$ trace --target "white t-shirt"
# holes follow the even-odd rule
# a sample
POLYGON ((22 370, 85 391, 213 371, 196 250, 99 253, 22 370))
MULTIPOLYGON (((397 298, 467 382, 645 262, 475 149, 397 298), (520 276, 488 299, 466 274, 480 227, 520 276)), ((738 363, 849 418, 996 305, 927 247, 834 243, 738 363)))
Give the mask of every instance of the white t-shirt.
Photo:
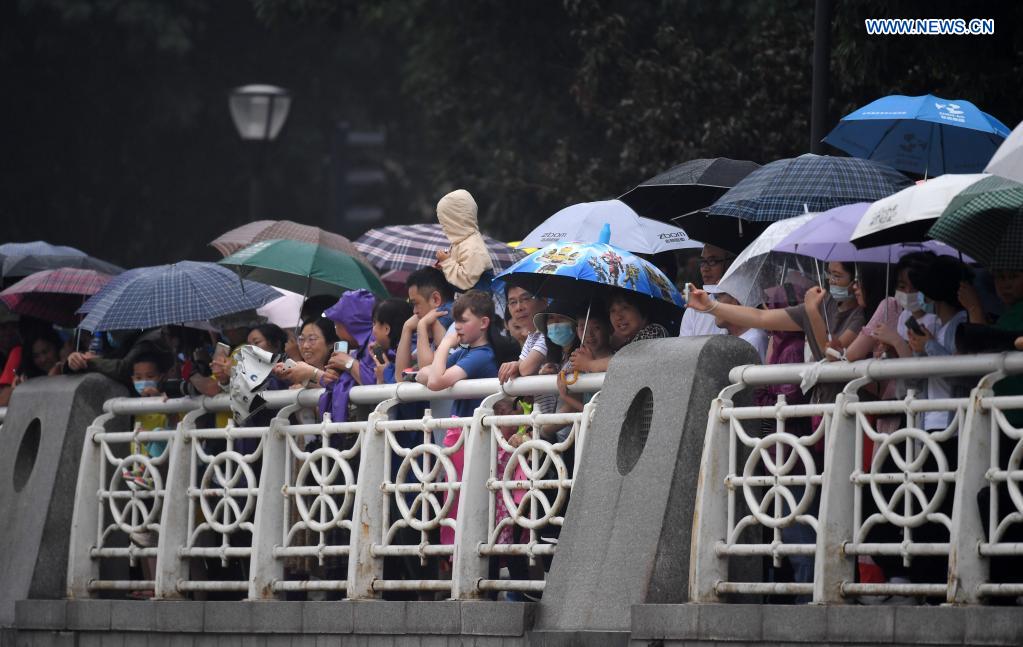
MULTIPOLYGON (((934 339, 927 342, 925 349, 928 356, 940 356, 953 354, 955 350, 955 332, 959 325, 968 319, 966 311, 960 311, 943 325, 938 319, 938 329, 932 332, 934 339)), ((927 381, 927 399, 940 399, 953 397, 951 384, 948 377, 929 377, 927 381)), ((923 429, 932 431, 945 429, 952 420, 953 412, 949 411, 930 411, 923 413, 923 429)))
MULTIPOLYGON (((927 313, 917 320, 918 323, 929 331, 933 336, 941 325, 939 318, 934 313, 927 313)), ((900 314, 897 321, 897 327, 896 332, 901 338, 908 341, 907 322, 911 314, 908 310, 904 309, 900 314)))
MULTIPOLYGON (((679 337, 711 335, 728 334, 726 329, 720 328, 715 324, 715 318, 713 314, 699 311, 692 308, 686 308, 682 318, 679 337)), ((708 292, 712 300, 714 296, 715 285, 705 285, 704 290, 708 292)))
POLYGON ((744 340, 754 347, 758 354, 762 364, 766 364, 766 359, 768 348, 769 339, 768 334, 764 330, 756 328, 750 328, 738 337, 744 340))

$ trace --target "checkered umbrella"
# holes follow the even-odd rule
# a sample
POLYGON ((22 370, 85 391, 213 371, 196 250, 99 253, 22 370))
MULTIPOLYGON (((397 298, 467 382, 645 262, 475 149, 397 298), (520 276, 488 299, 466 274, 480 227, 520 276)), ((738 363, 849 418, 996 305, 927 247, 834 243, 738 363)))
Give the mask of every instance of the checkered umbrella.
POLYGON ((68 267, 91 269, 113 275, 124 271, 120 267, 90 256, 77 248, 53 245, 44 241, 34 241, 23 243, 7 243, 0 245, 0 277, 20 277, 44 270, 68 267))
POLYGON ((34 317, 68 327, 77 326, 78 318, 75 313, 88 297, 96 293, 111 280, 112 276, 92 270, 72 268, 60 268, 35 273, 28 276, 0 292, 0 300, 11 310, 20 314, 34 317))
POLYGON ((944 242, 972 257, 978 262, 992 270, 1023 270, 1023 184, 997 176, 991 176, 975 183, 962 190, 950 203, 928 232, 930 237, 944 242))
POLYGON ((87 301, 81 310, 89 312, 80 327, 90 331, 128 330, 199 321, 258 307, 278 298, 280 294, 268 285, 242 280, 231 270, 213 263, 183 261, 176 264, 139 268, 126 272, 112 281, 87 301))
POLYGON ((209 243, 225 257, 226 257, 256 242, 279 239, 301 241, 340 251, 368 267, 372 267, 370 263, 349 239, 341 235, 316 227, 287 220, 258 220, 228 231, 209 243))
POLYGON ((842 205, 858 202, 872 202, 892 194, 911 183, 910 179, 890 167, 862 159, 805 154, 795 158, 776 160, 750 173, 706 210, 674 219, 676 224, 686 230, 690 237, 738 252, 760 234, 770 223, 803 214, 823 212, 842 205))
MULTIPOLYGON (((402 270, 413 271, 436 263, 436 251, 450 248, 450 242, 437 222, 422 224, 398 225, 368 230, 353 243, 379 270, 402 270)), ((483 237, 493 263, 495 274, 503 271, 525 256, 524 253, 509 247, 504 243, 484 235, 483 237)))

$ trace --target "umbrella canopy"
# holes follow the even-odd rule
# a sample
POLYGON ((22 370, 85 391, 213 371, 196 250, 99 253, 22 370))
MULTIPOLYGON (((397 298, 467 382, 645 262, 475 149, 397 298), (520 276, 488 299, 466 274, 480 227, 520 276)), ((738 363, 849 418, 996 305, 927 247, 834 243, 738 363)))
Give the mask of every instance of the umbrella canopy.
MULTIPOLYGON (((425 223, 421 224, 397 225, 368 230, 353 243, 375 267, 381 270, 404 270, 413 271, 436 264, 436 251, 449 249, 451 244, 438 223, 425 223)), ((507 269, 525 255, 504 243, 484 235, 483 237, 493 263, 495 273, 507 269)))
POLYGON ((921 243, 902 243, 859 249, 849 242, 850 236, 861 220, 865 211, 870 207, 870 203, 855 203, 817 214, 783 238, 773 251, 801 254, 823 261, 890 263, 909 253, 927 251, 942 255, 956 256, 958 252, 946 244, 936 241, 928 241, 921 243))
POLYGON ((652 264, 625 250, 609 244, 607 235, 601 237, 597 243, 556 243, 548 245, 518 262, 497 276, 512 286, 522 287, 540 296, 562 298, 579 304, 596 296, 608 294, 615 288, 628 290, 649 298, 655 317, 667 325, 680 321, 684 302, 677 288, 665 275, 652 264))
POLYGON ((964 252, 992 270, 1023 270, 1023 183, 996 176, 990 176, 962 190, 952 201, 930 229, 929 235, 964 252))
POLYGON ((1023 122, 1021 122, 995 152, 984 171, 988 173, 997 175, 1023 183, 1023 122))
POLYGON ((691 237, 734 251, 741 250, 764 231, 770 223, 806 213, 818 213, 846 204, 875 201, 892 194, 911 183, 908 178, 892 168, 861 159, 804 154, 799 157, 774 161, 751 173, 706 210, 674 219, 691 237))
POLYGON ((791 271, 811 277, 816 273, 815 261, 805 256, 775 251, 776 247, 790 234, 812 220, 816 214, 807 214, 770 224, 757 238, 740 253, 725 272, 717 287, 718 291, 728 293, 742 304, 756 306, 765 301, 767 290, 785 284, 791 271))
POLYGON ((988 176, 984 174, 972 174, 958 175, 950 174, 916 184, 872 204, 865 212, 851 236, 851 242, 858 248, 873 247, 902 242, 924 240, 928 229, 960 191, 988 176))
POLYGON ((340 296, 345 290, 364 288, 383 298, 388 294, 376 273, 352 257, 339 251, 322 246, 293 240, 268 240, 255 243, 219 261, 222 265, 236 270, 242 277, 302 294, 306 297, 321 295, 340 296))
POLYGON ((656 254, 660 252, 702 247, 702 243, 690 240, 685 231, 669 224, 639 216, 630 206, 618 199, 575 204, 562 209, 547 219, 523 238, 520 245, 527 247, 541 247, 554 243, 597 240, 605 223, 611 225, 611 245, 636 253, 656 254))
POLYGON ((73 268, 90 269, 110 275, 120 274, 124 270, 115 265, 90 256, 77 248, 53 245, 44 241, 35 241, 23 243, 7 243, 0 245, 0 277, 14 277, 25 276, 41 271, 66 267, 73 268))
POLYGON ((279 297, 279 293, 268 286, 248 281, 241 281, 232 271, 212 263, 184 261, 175 264, 140 268, 129 271, 118 280, 112 280, 82 307, 89 312, 80 326, 88 331, 98 331, 138 329, 206 320, 243 310, 256 308, 279 297))
POLYGON ((760 166, 754 162, 724 158, 710 158, 687 161, 645 181, 619 198, 643 217, 664 221, 708 207, 728 190, 760 166))
POLYGON ((969 101, 943 99, 929 94, 918 96, 893 95, 881 98, 845 116, 823 141, 856 157, 871 160, 920 175, 938 176, 947 173, 977 173, 982 171, 994 152, 1009 134, 1009 129, 997 119, 982 111, 969 101))
POLYGON ((344 236, 317 227, 286 220, 257 220, 226 232, 209 243, 213 247, 226 257, 256 242, 279 239, 294 240, 316 244, 343 252, 363 262, 368 263, 352 242, 344 236))
POLYGON ((78 321, 76 310, 82 306, 87 297, 95 294, 111 280, 112 276, 94 270, 71 268, 61 268, 34 273, 22 279, 0 292, 0 300, 13 312, 49 321, 65 327, 74 327, 78 321))
POLYGON ((300 294, 279 288, 275 288, 280 297, 256 309, 257 314, 266 318, 268 322, 276 325, 286 330, 295 328, 300 322, 303 298, 300 294))

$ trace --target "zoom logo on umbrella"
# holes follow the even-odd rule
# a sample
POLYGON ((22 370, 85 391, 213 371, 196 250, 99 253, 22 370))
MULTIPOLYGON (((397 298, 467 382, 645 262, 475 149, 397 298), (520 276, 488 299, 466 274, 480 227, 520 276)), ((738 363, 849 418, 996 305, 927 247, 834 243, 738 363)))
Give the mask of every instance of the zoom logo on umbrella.
POLYGON ((658 235, 658 240, 677 241, 688 241, 689 239, 688 235, 683 231, 676 231, 674 232, 665 232, 658 235))

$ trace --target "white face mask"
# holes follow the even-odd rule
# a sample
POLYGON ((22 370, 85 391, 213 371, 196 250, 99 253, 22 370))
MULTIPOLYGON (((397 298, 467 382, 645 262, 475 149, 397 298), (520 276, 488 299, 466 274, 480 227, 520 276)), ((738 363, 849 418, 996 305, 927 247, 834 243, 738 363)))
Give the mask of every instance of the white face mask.
POLYGON ((844 286, 830 285, 829 288, 830 295, 837 301, 846 301, 855 298, 848 286, 844 286))
POLYGON ((924 303, 924 298, 921 292, 912 292, 896 291, 894 296, 898 304, 904 309, 914 312, 923 309, 924 303))

